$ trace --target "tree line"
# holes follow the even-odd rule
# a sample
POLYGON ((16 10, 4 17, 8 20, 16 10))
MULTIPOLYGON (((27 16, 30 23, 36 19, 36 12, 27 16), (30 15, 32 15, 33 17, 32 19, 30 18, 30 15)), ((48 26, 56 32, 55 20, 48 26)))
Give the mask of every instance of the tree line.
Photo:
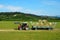
POLYGON ((38 21, 39 19, 43 19, 41 20, 45 19, 51 21, 55 21, 53 20, 57 21, 56 20, 60 21, 60 18, 48 16, 40 16, 31 14, 19 12, 0 12, 0 21, 38 21))

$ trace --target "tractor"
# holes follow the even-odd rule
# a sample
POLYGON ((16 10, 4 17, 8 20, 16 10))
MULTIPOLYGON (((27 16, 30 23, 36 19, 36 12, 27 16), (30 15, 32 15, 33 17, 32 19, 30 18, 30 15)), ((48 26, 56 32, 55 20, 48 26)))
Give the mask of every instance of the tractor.
POLYGON ((24 22, 20 24, 19 23, 18 30, 28 30, 29 28, 28 24, 26 22, 24 22))
POLYGON ((30 29, 28 23, 26 22, 21 23, 21 24, 18 28, 18 30, 53 30, 54 26, 55 28, 56 23, 54 22, 49 22, 46 20, 40 20, 37 22, 32 22, 31 25, 32 27, 30 29))

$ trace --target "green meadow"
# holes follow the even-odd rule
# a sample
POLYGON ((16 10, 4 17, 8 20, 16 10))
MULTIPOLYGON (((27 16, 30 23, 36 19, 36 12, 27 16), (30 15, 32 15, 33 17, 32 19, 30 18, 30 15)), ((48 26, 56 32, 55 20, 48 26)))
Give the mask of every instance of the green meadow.
POLYGON ((19 24, 14 24, 15 21, 0 21, 0 29, 13 29, 17 27, 18 25, 19 24))
POLYGON ((36 31, 11 31, 13 32, 9 31, 1 31, 0 34, 0 40, 60 40, 60 31, 58 30, 46 31, 48 30, 43 31, 43 30, 38 31, 34 30, 36 31))
MULTIPOLYGON (((21 23, 21 21, 0 21, 0 29, 12 29, 17 28, 19 24, 15 24, 15 22, 17 22, 21 23)), ((56 22, 56 24, 55 28, 60 28, 60 22, 56 22)), ((31 26, 31 24, 28 20, 28 24, 30 28, 31 26)), ((33 23, 34 23, 34 22, 33 21, 33 23)))
MULTIPOLYGON (((52 30, 22 30, 9 31, 0 31, 0 40, 60 40, 60 22, 57 22, 57 23, 54 29, 52 30)), ((7 30, 11 29, 15 30, 13 29, 17 28, 18 24, 13 23, 17 21, 0 21, 0 30, 7 30)), ((29 26, 31 26, 30 22, 28 22, 29 26)), ((18 22, 20 22, 19 20, 18 22)))

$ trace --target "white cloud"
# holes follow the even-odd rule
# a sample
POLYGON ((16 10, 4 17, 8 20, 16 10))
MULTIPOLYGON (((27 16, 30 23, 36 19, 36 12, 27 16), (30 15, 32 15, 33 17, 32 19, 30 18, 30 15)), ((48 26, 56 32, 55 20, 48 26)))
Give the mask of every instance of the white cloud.
POLYGON ((38 15, 48 15, 48 13, 44 10, 34 10, 26 9, 22 12, 33 14, 38 15))
POLYGON ((17 11, 18 12, 23 10, 23 8, 19 6, 17 6, 7 5, 7 6, 0 4, 0 9, 3 9, 4 13, 6 11, 12 12, 16 12, 17 11))
POLYGON ((34 14, 39 15, 48 15, 46 11, 44 10, 36 10, 31 12, 34 14))
POLYGON ((30 13, 33 11, 29 9, 23 9, 24 10, 21 12, 30 13))
POLYGON ((24 8, 20 7, 17 6, 18 7, 14 6, 7 6, 6 9, 14 12, 15 11, 20 11, 24 8))
POLYGON ((54 1, 50 1, 52 0, 48 1, 42 1, 43 4, 50 5, 59 5, 60 3, 60 2, 54 1))
POLYGON ((1 8, 5 11, 4 12, 7 10, 9 12, 21 12, 33 14, 38 15, 45 15, 43 14, 47 15, 47 12, 43 10, 36 10, 26 9, 22 7, 18 6, 14 6, 8 5, 9 6, 1 5, 0 6, 0 10, 1 8))
POLYGON ((3 8, 4 6, 0 4, 0 8, 3 8))

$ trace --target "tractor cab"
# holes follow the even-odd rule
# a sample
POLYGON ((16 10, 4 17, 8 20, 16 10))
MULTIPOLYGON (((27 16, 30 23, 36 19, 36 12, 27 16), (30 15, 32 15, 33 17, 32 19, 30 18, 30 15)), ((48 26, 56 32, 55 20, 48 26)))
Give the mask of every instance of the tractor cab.
POLYGON ((28 24, 26 23, 28 22, 24 22, 22 23, 21 24, 21 28, 20 26, 19 30, 28 30, 29 28, 28 24))

